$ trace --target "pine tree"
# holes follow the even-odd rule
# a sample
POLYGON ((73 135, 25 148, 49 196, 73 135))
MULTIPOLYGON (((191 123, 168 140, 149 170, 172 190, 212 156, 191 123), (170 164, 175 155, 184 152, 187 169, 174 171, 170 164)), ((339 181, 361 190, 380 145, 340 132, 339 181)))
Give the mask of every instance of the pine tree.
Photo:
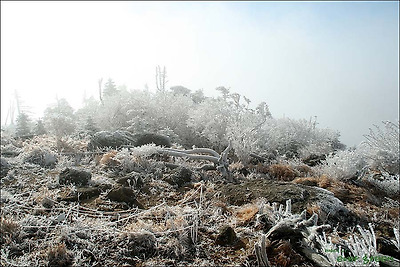
POLYGON ((114 82, 110 77, 104 86, 103 95, 104 98, 110 97, 115 95, 119 92, 114 82))
POLYGON ((42 120, 40 119, 39 119, 36 124, 34 130, 35 135, 43 135, 47 133, 46 129, 45 128, 42 120))
POLYGON ((31 135, 31 131, 30 126, 29 127, 30 121, 29 116, 25 113, 20 113, 17 118, 16 122, 16 136, 19 137, 26 137, 30 135, 31 135))
POLYGON ((86 122, 85 127, 84 127, 86 131, 87 131, 91 134, 98 132, 99 130, 96 126, 94 120, 93 122, 93 118, 90 116, 88 116, 86 122))

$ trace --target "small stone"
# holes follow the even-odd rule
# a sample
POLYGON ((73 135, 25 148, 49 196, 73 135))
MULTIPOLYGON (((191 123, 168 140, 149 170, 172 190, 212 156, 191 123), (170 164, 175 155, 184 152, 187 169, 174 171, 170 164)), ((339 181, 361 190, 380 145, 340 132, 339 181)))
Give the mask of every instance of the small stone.
POLYGON ((101 191, 98 187, 80 187, 82 188, 77 188, 77 190, 73 192, 68 193, 68 194, 61 197, 60 200, 61 201, 84 201, 93 198, 97 197, 100 195, 101 191))
POLYGON ((42 206, 47 209, 51 209, 54 205, 54 201, 46 197, 41 201, 42 206))
POLYGON ((62 184, 71 184, 79 186, 82 186, 87 185, 92 176, 91 173, 83 170, 75 169, 71 168, 67 168, 59 174, 59 183, 62 184))
POLYGON ((185 184, 191 182, 192 171, 184 167, 180 167, 176 169, 174 169, 172 174, 168 175, 166 179, 165 177, 165 181, 172 185, 178 185, 176 186, 181 187, 185 184))
POLYGON ((132 189, 128 187, 126 187, 120 186, 113 189, 108 193, 106 197, 111 200, 113 201, 126 203, 132 206, 136 206, 142 209, 144 208, 142 204, 136 200, 136 195, 132 189))
POLYGON ((233 228, 227 225, 225 225, 220 228, 219 233, 217 237, 215 242, 217 245, 226 246, 231 246, 237 249, 245 247, 245 246, 244 242, 239 239, 236 234, 233 228))

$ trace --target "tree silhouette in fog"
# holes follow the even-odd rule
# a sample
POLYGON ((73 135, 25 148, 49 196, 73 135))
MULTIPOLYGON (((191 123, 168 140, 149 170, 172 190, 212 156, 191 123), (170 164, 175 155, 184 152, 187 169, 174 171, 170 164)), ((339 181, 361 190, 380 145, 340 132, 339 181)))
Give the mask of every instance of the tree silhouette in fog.
POLYGON ((106 83, 105 83, 103 91, 103 98, 111 97, 117 94, 118 94, 119 91, 116 86, 114 81, 113 81, 110 77, 106 83))
POLYGON ((76 127, 75 118, 73 109, 66 100, 64 98, 57 100, 57 103, 53 106, 47 108, 44 112, 44 119, 48 126, 51 132, 55 134, 58 137, 60 137, 73 133, 76 127))
POLYGON ((16 133, 15 133, 17 137, 23 137, 31 135, 31 130, 29 124, 30 124, 30 120, 28 115, 26 113, 22 112, 18 115, 18 116, 16 120, 16 133))

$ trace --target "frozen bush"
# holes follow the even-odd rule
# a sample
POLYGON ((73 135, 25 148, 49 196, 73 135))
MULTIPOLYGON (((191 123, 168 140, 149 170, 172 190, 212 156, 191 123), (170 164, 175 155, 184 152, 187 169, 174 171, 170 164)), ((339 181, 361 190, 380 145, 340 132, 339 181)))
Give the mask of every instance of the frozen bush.
POLYGON ((75 117, 73 109, 65 99, 59 99, 56 104, 52 106, 47 108, 44 112, 44 120, 49 126, 48 128, 58 137, 64 136, 70 134, 74 132, 76 127, 75 117))
POLYGON ((225 101, 221 100, 211 99, 207 99, 201 103, 194 109, 189 111, 188 126, 194 128, 196 132, 200 133, 200 135, 206 138, 212 143, 217 146, 224 147, 228 142, 226 134, 227 127, 229 118, 231 114, 229 107, 225 101))
POLYGON ((317 168, 320 173, 341 180, 346 180, 354 178, 360 174, 363 169, 371 169, 381 171, 383 181, 379 181, 374 179, 369 179, 371 183, 382 189, 390 195, 398 191, 393 188, 398 187, 399 165, 399 125, 384 121, 385 129, 383 130, 376 126, 376 131, 370 130, 370 134, 365 136, 367 139, 354 149, 350 149, 343 151, 339 151, 335 154, 332 154, 327 157, 323 165, 317 168))
POLYGON ((374 169, 381 170, 385 171, 392 174, 399 174, 400 156, 400 148, 399 150, 400 142, 400 138, 399 123, 394 123, 387 121, 383 122, 384 127, 383 129, 375 125, 375 130, 371 129, 369 134, 365 136, 366 140, 361 144, 361 148, 365 151, 365 155, 367 159, 369 166, 374 169))
POLYGON ((312 154, 316 154, 318 155, 332 153, 335 149, 335 144, 339 143, 339 133, 329 129, 320 129, 316 127, 316 121, 308 120, 295 120, 287 118, 281 118, 279 119, 269 119, 263 126, 263 131, 265 134, 265 141, 264 148, 270 152, 274 152, 280 155, 288 157, 286 158, 302 157, 304 158, 312 154))
POLYGON ((338 151, 337 153, 328 155, 326 159, 323 164, 316 167, 317 172, 339 180, 348 180, 356 177, 358 174, 366 165, 365 157, 363 155, 359 150, 346 150, 342 151, 338 151))

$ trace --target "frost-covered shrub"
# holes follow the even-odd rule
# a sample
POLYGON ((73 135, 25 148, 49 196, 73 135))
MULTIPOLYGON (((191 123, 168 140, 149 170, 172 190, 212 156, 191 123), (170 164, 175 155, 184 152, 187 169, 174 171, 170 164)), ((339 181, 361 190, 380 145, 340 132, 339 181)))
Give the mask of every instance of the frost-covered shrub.
POLYGON ((397 191, 392 188, 398 187, 399 165, 399 125, 384 121, 385 129, 383 130, 376 126, 376 131, 370 130, 370 134, 365 136, 367 139, 354 149, 342 151, 329 155, 323 165, 317 168, 320 173, 341 180, 347 180, 355 177, 361 173, 362 169, 371 169, 381 171, 383 181, 373 179, 369 179, 371 183, 382 189, 390 195, 397 191))
POLYGON ((103 104, 99 108, 97 116, 97 119, 95 119, 96 124, 101 126, 102 130, 119 130, 124 129, 130 125, 128 124, 129 118, 127 112, 129 108, 130 101, 129 92, 124 91, 114 95, 111 95, 104 99, 103 104))
POLYGON ((187 126, 186 122, 189 116, 189 112, 194 104, 190 97, 182 94, 175 94, 171 92, 162 91, 152 94, 150 92, 136 91, 131 96, 131 100, 127 112, 129 119, 128 123, 129 125, 128 130, 135 133, 151 132, 165 134, 170 137, 173 142, 185 144, 192 143, 195 141, 195 133, 187 126))
POLYGON ((220 99, 207 99, 201 103, 189 112, 188 126, 194 128, 196 132, 200 133, 200 135, 204 137, 216 146, 222 147, 226 146, 228 142, 226 133, 229 119, 230 119, 231 113, 229 106, 224 100, 220 99))
POLYGON ((44 112, 44 121, 49 125, 48 129, 58 137, 64 136, 73 133, 76 127, 76 120, 73 109, 65 99, 57 100, 57 103, 47 108, 44 112))
POLYGON ((365 136, 366 140, 361 144, 362 149, 363 149, 369 165, 372 169, 383 170, 392 174, 399 174, 400 158, 400 148, 399 150, 400 142, 400 123, 394 123, 387 121, 383 121, 384 126, 383 129, 375 125, 375 130, 371 129, 369 134, 365 136))
POLYGON ((330 177, 340 180, 348 180, 353 178, 357 176, 358 174, 366 165, 365 157, 363 155, 359 150, 354 149, 350 150, 338 151, 337 153, 328 155, 328 156, 322 165, 316 167, 317 172, 327 175, 330 177))
MULTIPOLYGON (((94 121, 102 130, 127 130, 132 133, 158 133, 168 135, 172 142, 180 144, 186 147, 208 147, 218 151, 225 149, 231 140, 235 155, 243 162, 249 161, 249 153, 273 153, 291 158, 311 154, 326 154, 332 152, 338 142, 338 133, 325 129, 318 129, 315 122, 303 120, 277 119, 272 118, 266 103, 262 101, 255 109, 249 108, 250 100, 236 93, 232 93, 224 87, 217 87, 222 96, 215 98, 209 98, 201 97, 201 101, 194 101, 193 95, 179 87, 169 91, 158 91, 154 93, 139 90, 131 91, 122 90, 117 94, 107 97, 99 107, 97 113, 93 115, 94 121)), ((96 103, 85 106, 85 110, 96 110, 96 103)))
POLYGON ((333 152, 335 148, 334 144, 338 143, 339 133, 329 129, 320 129, 316 127, 316 121, 299 120, 295 120, 287 118, 281 118, 279 119, 269 119, 263 126, 263 131, 265 134, 265 140, 264 149, 268 150, 268 152, 274 152, 279 155, 284 155, 289 158, 298 157, 306 157, 312 154, 327 154, 333 152))
MULTIPOLYGON (((360 235, 354 234, 350 235, 348 239, 343 239, 338 236, 336 232, 334 234, 327 237, 324 231, 322 235, 317 234, 315 240, 319 248, 319 251, 323 258, 333 266, 380 266, 379 261, 374 259, 378 257, 376 238, 372 224, 369 222, 369 229, 365 229, 358 225, 357 226, 360 235), (346 256, 342 247, 342 246, 332 242, 332 238, 342 241, 339 243, 344 243, 351 254, 346 256), (351 257, 355 261, 348 261, 345 259, 350 259, 351 257)), ((388 258, 388 256, 381 255, 382 259, 388 258)))
POLYGON ((265 102, 260 103, 255 110, 248 108, 249 100, 244 97, 243 98, 247 104, 240 103, 241 95, 234 93, 230 94, 228 89, 221 87, 216 89, 222 92, 222 97, 216 98, 208 98, 195 107, 190 111, 189 116, 188 125, 193 128, 211 143, 214 149, 223 150, 231 140, 236 156, 243 161, 247 161, 250 153, 258 151, 263 137, 263 132, 259 130, 263 124, 271 115, 265 102))

